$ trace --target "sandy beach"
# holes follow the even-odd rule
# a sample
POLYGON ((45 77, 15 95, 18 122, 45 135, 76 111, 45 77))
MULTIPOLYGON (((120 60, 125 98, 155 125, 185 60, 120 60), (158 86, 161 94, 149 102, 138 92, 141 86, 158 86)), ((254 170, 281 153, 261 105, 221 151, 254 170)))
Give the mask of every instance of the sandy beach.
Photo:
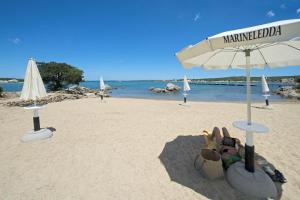
MULTIPOLYGON (((147 100, 137 99, 109 98, 106 103, 100 103, 99 98, 88 98, 77 100, 70 100, 57 103, 50 103, 40 113, 41 127, 50 127, 55 131, 53 137, 45 140, 26 143, 20 141, 24 133, 32 129, 32 113, 19 107, 0 107, 0 199, 6 200, 25 199, 109 199, 167 199, 171 200, 194 199, 254 199, 232 189, 225 179, 214 181, 205 180, 193 166, 193 159, 199 152, 203 143, 202 131, 207 130, 211 131, 214 126, 227 127, 231 134, 245 142, 245 134, 232 126, 233 121, 246 119, 246 105, 242 103, 189 102, 187 106, 181 106, 179 101, 147 100)), ((269 129, 269 134, 255 134, 256 153, 265 158, 285 175, 288 182, 283 184, 280 199, 298 199, 300 195, 300 156, 298 152, 300 139, 299 130, 300 103, 274 103, 271 110, 259 109, 264 103, 254 103, 252 110, 253 120, 266 125, 269 129)))

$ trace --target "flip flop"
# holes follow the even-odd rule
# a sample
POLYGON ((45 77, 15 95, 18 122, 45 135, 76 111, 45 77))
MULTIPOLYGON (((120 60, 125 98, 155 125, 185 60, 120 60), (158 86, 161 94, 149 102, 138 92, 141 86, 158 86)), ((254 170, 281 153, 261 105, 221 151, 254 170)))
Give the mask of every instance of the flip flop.
POLYGON ((275 169, 275 171, 274 169, 275 175, 279 181, 279 182, 284 183, 288 182, 287 181, 287 180, 284 176, 279 170, 275 169))

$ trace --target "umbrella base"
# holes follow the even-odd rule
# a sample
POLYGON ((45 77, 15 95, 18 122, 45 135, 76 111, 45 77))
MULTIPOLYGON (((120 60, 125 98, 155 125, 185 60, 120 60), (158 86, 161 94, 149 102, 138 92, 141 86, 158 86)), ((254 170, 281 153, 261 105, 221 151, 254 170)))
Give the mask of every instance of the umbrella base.
POLYGON ((241 162, 237 162, 233 164, 228 168, 226 175, 227 180, 232 187, 241 192, 248 195, 255 197, 263 198, 267 198, 271 197, 273 198, 277 196, 277 191, 276 187, 274 183, 270 178, 262 169, 257 168, 256 167, 255 172, 248 172, 245 168, 245 164, 241 162))
POLYGON ((28 142, 33 141, 40 140, 52 137, 53 134, 51 130, 47 129, 41 129, 38 131, 33 131, 33 130, 29 132, 28 132, 22 137, 21 141, 24 142, 28 142))

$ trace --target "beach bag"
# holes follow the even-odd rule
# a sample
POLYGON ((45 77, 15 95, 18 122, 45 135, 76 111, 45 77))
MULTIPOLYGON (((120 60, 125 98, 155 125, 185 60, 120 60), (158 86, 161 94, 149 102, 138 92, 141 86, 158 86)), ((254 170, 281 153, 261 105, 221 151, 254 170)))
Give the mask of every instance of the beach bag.
POLYGON ((220 178, 224 176, 224 174, 222 164, 221 155, 217 152, 213 150, 209 149, 202 149, 200 154, 195 158, 194 165, 196 169, 201 171, 205 178, 213 180, 214 179, 220 178))

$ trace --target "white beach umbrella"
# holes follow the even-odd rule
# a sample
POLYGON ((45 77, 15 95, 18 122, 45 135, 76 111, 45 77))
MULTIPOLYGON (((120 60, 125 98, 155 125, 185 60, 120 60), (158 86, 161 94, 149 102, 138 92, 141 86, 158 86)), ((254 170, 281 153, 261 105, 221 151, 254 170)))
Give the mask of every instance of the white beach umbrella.
POLYGON ((189 85, 188 80, 186 76, 184 76, 183 83, 184 83, 183 85, 183 89, 186 93, 187 92, 191 90, 189 85))
POLYGON ((102 77, 100 77, 100 90, 104 91, 105 89, 105 84, 102 77))
POLYGON ((32 100, 36 101, 39 97, 40 98, 47 96, 46 90, 41 77, 35 61, 31 58, 30 58, 28 62, 25 76, 22 90, 20 98, 24 100, 32 100))
POLYGON ((270 92, 267 82, 264 75, 262 77, 262 92, 265 94, 270 92))
POLYGON ((269 92, 270 92, 267 82, 264 75, 262 77, 262 89, 263 95, 265 98, 266 107, 267 106, 269 106, 269 102, 268 97, 270 96, 269 92))
POLYGON ((183 92, 184 99, 184 103, 188 102, 187 101, 187 92, 191 90, 187 79, 186 74, 183 79, 183 88, 184 94, 183 92))
POLYGON ((251 117, 251 99, 250 76, 250 68, 261 68, 268 66, 272 68, 288 66, 300 66, 300 19, 291 20, 280 21, 248 28, 224 32, 208 38, 194 45, 189 46, 176 54, 177 58, 185 68, 191 68, 195 66, 199 66, 208 69, 220 69, 239 68, 246 69, 247 85, 247 121, 242 121, 234 122, 233 125, 238 128, 246 131, 246 150, 245 167, 249 172, 254 172, 254 155, 253 132, 267 132, 268 129, 264 126, 257 123, 252 122, 251 117))
POLYGON ((40 127, 40 122, 38 110, 43 108, 46 106, 42 106, 36 105, 36 100, 40 98, 48 96, 47 95, 46 90, 41 77, 35 61, 31 58, 30 58, 28 62, 25 76, 22 90, 21 97, 20 98, 24 100, 32 100, 34 101, 34 105, 26 107, 24 108, 28 110, 33 110, 34 114, 33 119, 34 126, 34 130, 27 133, 23 136, 22 141, 24 142, 28 142, 34 140, 43 139, 48 138, 52 136, 52 131, 46 128, 42 129, 40 127))

